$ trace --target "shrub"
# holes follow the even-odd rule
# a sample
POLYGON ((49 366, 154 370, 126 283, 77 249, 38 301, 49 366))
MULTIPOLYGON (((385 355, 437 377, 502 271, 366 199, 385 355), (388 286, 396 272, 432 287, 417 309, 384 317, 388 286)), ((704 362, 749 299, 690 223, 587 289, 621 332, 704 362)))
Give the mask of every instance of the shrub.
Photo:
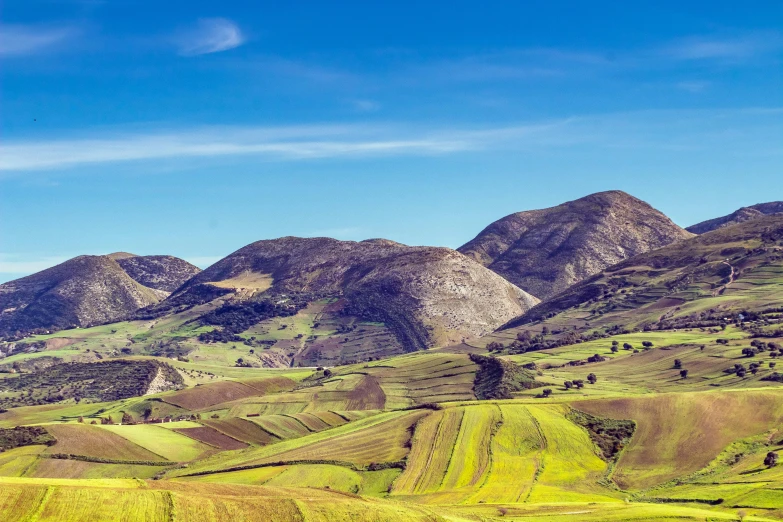
POLYGON ((776 452, 771 451, 767 453, 767 454, 764 461, 764 465, 768 466, 769 468, 773 467, 777 465, 779 456, 776 452))
POLYGON ((590 384, 595 384, 597 381, 597 377, 594 373, 590 373, 589 375, 588 373, 587 379, 590 384))

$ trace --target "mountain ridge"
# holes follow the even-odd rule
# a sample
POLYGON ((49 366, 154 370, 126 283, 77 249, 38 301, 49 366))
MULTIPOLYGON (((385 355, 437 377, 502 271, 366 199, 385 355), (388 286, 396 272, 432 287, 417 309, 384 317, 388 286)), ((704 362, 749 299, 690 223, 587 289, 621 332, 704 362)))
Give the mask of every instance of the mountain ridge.
POLYGON ((519 212, 509 215, 490 224, 473 239, 457 249, 533 295, 545 300, 577 282, 629 257, 693 236, 650 205, 622 191, 613 190, 593 194, 549 208, 519 212))
POLYGON ((769 215, 779 213, 783 213, 783 201, 776 201, 774 202, 762 203, 740 208, 730 214, 716 218, 711 219, 686 227, 687 231, 697 234, 702 234, 722 227, 729 226, 750 220, 759 218, 765 215, 769 215))

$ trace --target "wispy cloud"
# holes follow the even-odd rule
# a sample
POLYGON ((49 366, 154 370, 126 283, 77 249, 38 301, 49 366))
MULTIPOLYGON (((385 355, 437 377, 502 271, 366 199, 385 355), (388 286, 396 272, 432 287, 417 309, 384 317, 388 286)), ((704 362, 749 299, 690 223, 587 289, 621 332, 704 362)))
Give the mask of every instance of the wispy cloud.
POLYGON ((660 48, 658 52, 661 56, 672 59, 686 61, 709 60, 724 60, 733 61, 747 59, 780 50, 783 45, 783 39, 779 33, 765 32, 767 33, 755 33, 734 37, 718 37, 696 36, 676 40, 660 48))
POLYGON ((223 18, 209 18, 199 20, 196 28, 181 35, 176 39, 179 46, 179 53, 184 56, 195 56, 220 52, 235 48, 245 43, 245 37, 237 24, 230 20, 223 18))
POLYGON ((710 82, 704 81, 683 81, 677 83, 676 86, 678 89, 693 93, 698 93, 702 92, 710 86, 710 82))
POLYGON ((26 56, 50 50, 59 44, 74 36, 77 32, 75 28, 67 26, 55 27, 51 26, 17 25, 1 24, 0 29, 0 57, 26 56))
POLYGON ((284 160, 372 155, 432 154, 464 150, 474 146, 468 137, 457 134, 417 132, 417 137, 405 132, 388 133, 383 130, 364 126, 341 127, 319 126, 273 128, 263 127, 205 127, 195 131, 125 135, 107 139, 90 138, 78 140, 24 141, 14 143, 6 140, 0 147, 0 171, 18 171, 69 167, 80 165, 154 159, 251 155, 284 160))
POLYGON ((248 127, 214 126, 164 133, 138 131, 132 134, 110 136, 106 131, 101 138, 90 137, 66 140, 4 141, 0 147, 0 171, 9 173, 148 160, 153 161, 172 160, 168 165, 190 158, 219 160, 234 156, 252 157, 257 161, 290 161, 315 159, 439 155, 488 150, 538 151, 553 148, 588 146, 608 149, 642 147, 666 150, 747 149, 748 154, 765 147, 774 153, 783 152, 783 147, 773 139, 781 130, 780 116, 783 109, 774 107, 757 109, 644 111, 611 114, 578 116, 556 120, 526 122, 504 126, 463 126, 431 127, 420 124, 324 125, 277 127, 248 127))
POLYGON ((353 100, 353 105, 356 110, 360 112, 374 112, 380 109, 380 104, 376 101, 365 99, 358 100, 353 100))

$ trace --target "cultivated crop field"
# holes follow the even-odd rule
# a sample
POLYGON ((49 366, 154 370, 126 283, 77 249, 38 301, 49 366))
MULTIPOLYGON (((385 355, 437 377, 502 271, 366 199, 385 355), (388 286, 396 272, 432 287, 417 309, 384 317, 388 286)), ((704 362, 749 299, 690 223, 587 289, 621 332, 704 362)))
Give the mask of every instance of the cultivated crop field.
MULTIPOLYGON (((763 465, 767 452, 783 450, 783 390, 777 382, 761 380, 775 371, 769 350, 748 357, 742 351, 752 340, 744 330, 731 326, 719 331, 692 329, 630 333, 549 349, 502 357, 519 365, 536 364, 530 371, 540 386, 513 392, 507 399, 477 400, 473 388, 481 367, 469 357, 491 341, 512 342, 517 330, 501 331, 475 343, 329 368, 260 369, 235 367, 218 356, 198 362, 167 359, 185 378, 186 388, 108 402, 74 401, 15 408, 0 414, 0 428, 35 425, 43 427, 57 440, 52 446, 30 445, 0 451, 0 511, 12 510, 17 520, 220 520, 228 516, 238 520, 525 520, 735 520, 742 510, 746 520, 783 520, 783 467, 763 465), (624 439, 606 439, 602 422, 630 422, 634 431, 624 439), (739 376, 723 371, 731 366, 759 362, 757 372, 739 376), (595 373, 596 383, 566 388, 565 381, 584 380, 595 373), (600 424, 599 429, 580 423, 586 414, 600 424), (615 447, 613 458, 601 452, 604 447, 615 447), (690 372, 683 379, 674 361, 690 372), (604 361, 582 363, 598 353, 604 361)), ((139 324, 128 323, 112 332, 101 326, 95 335, 139 335, 139 324)), ((304 327, 296 319, 278 334, 283 337, 304 327)), ((90 355, 76 343, 53 349, 90 355)), ((150 340, 162 325, 146 323, 150 340)), ((145 353, 126 356, 131 359, 162 359, 145 353)), ((229 346, 209 345, 205 350, 235 351, 229 346)), ((166 328, 183 329, 182 323, 169 322, 166 328)))

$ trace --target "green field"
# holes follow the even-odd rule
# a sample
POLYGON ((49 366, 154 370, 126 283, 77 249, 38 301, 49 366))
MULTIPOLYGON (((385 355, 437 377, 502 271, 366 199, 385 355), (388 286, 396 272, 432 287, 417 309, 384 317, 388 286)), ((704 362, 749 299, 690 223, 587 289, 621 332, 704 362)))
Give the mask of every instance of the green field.
MULTIPOLYGON (((768 467, 762 464, 768 451, 783 451, 783 390, 780 383, 761 380, 774 371, 768 350, 746 358, 741 351, 751 343, 747 332, 730 325, 721 331, 697 328, 633 333, 504 357, 520 365, 536 363, 531 371, 541 387, 514 392, 511 399, 477 401, 473 389, 478 367, 467 355, 493 341, 510 342, 517 330, 501 331, 468 345, 419 352, 322 370, 241 368, 232 365, 232 345, 209 345, 189 362, 166 359, 184 376, 187 388, 109 402, 68 401, 15 408, 0 414, 0 428, 40 424, 57 439, 53 446, 23 446, 0 453, 0 510, 10 520, 287 520, 426 520, 430 521, 553 520, 736 520, 742 511, 746 520, 783 520, 783 465, 768 467), (597 418, 633 421, 634 432, 612 461, 602 454, 595 434, 573 420, 584 412, 597 418), (741 377, 723 371, 731 366, 759 362, 758 372, 741 377), (597 375, 597 383, 567 389, 563 382, 586 378, 588 372, 597 375), (686 379, 681 377, 674 361, 690 371, 686 379), (139 424, 118 425, 124 414, 139 424), (605 361, 581 364, 596 353, 605 361), (146 418, 165 419, 170 422, 140 423, 146 418), (544 387, 552 391, 547 398, 540 397, 544 387), (622 348, 612 353, 612 340, 622 348)), ((152 340, 161 328, 182 331, 184 323, 170 320, 166 324, 124 323, 83 330, 84 339, 75 344, 19 357, 66 353, 76 360, 94 353, 89 345, 110 353, 106 335, 152 340)), ((308 323, 295 316, 287 329, 266 332, 291 341, 308 323)), ((133 353, 130 358, 150 358, 149 353, 133 353)), ((67 338, 65 331, 47 338, 67 338)))

